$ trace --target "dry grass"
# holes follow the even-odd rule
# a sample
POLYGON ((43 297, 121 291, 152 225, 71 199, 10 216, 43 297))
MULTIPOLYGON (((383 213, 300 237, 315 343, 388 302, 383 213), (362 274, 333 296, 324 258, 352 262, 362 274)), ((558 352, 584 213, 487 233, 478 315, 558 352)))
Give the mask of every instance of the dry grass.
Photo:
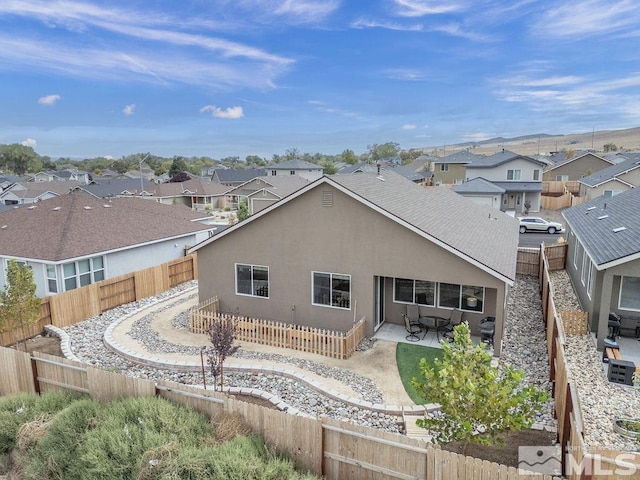
POLYGON ((251 429, 245 422, 239 413, 226 413, 222 412, 214 416, 211 421, 214 428, 214 440, 218 443, 222 443, 233 439, 241 435, 247 435, 251 434, 251 429))
POLYGON ((19 429, 17 435, 17 448, 21 451, 25 451, 35 446, 40 439, 46 434, 55 416, 52 414, 41 414, 32 421, 24 424, 19 429))

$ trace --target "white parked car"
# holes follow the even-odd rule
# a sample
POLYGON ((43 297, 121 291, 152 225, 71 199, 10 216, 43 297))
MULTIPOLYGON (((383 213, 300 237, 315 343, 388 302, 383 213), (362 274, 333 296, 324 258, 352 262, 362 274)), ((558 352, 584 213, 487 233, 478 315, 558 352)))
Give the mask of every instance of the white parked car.
POLYGON ((519 219, 520 223, 520 233, 524 233, 528 231, 545 231, 551 234, 562 232, 564 231, 564 227, 561 223, 549 221, 539 217, 522 217, 519 219))

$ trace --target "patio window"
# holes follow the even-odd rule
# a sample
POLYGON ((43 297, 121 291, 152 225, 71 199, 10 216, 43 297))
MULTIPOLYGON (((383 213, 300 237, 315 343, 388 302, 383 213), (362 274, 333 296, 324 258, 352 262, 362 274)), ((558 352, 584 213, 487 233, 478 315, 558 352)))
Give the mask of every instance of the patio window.
MULTIPOLYGON (((64 264, 63 267, 64 287, 65 291, 71 290, 79 287, 86 286, 99 281, 104 280, 105 276, 104 267, 104 257, 98 256, 64 264)), ((49 267, 47 267, 47 277, 51 285, 51 280, 49 276, 49 267)))
POLYGON ((56 269, 55 265, 46 265, 47 288, 49 293, 53 293, 54 294, 58 293, 58 285, 57 278, 56 269))
POLYGON ((623 276, 621 282, 619 301, 619 309, 635 311, 640 311, 640 277, 623 276))
POLYGON ((350 293, 351 275, 342 274, 319 272, 312 272, 312 305, 328 306, 337 308, 350 309, 350 293))
POLYGON ((456 308, 464 311, 483 312, 484 300, 484 288, 482 287, 443 283, 439 283, 438 307, 445 308, 456 308))
POLYGON ((394 302, 416 304, 428 306, 435 306, 435 299, 436 283, 427 281, 398 278, 394 278, 394 302))
POLYGON ((513 181, 517 181, 521 180, 521 172, 523 172, 519 169, 510 169, 508 170, 507 171, 507 180, 513 181))
POLYGON ((264 266, 241 264, 236 264, 236 294, 241 295, 245 295, 258 297, 269 298, 269 267, 264 266))
POLYGON ((592 299, 593 281, 593 274, 594 266, 592 262, 589 262, 589 268, 586 288, 588 297, 592 299))

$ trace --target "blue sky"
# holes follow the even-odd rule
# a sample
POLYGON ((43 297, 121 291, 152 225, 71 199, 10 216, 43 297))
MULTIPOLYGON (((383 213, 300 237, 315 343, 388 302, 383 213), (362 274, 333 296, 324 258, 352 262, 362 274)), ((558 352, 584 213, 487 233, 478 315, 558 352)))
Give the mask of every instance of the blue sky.
POLYGON ((640 10, 636 0, 349 0, 161 0, 149 1, 1 0, 0 5, 0 144, 25 142, 42 155, 79 158, 147 152, 168 157, 175 155, 217 157, 257 155, 268 158, 295 147, 299 152, 337 154, 348 148, 360 154, 372 143, 397 142, 404 149, 538 133, 563 134, 640 126, 640 10))

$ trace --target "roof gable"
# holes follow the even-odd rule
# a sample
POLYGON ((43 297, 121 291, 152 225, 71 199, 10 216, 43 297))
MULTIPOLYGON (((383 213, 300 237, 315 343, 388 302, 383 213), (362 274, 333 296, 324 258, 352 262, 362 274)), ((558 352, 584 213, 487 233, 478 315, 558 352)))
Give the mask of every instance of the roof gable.
POLYGON ((324 176, 289 196, 219 234, 193 247, 190 251, 196 251, 213 242, 240 229, 249 222, 255 221, 276 208, 282 208, 298 196, 328 183, 351 197, 438 245, 457 256, 464 259, 503 281, 512 283, 515 277, 518 230, 517 220, 491 208, 478 205, 447 189, 437 187, 428 189, 421 187, 391 171, 385 171, 382 176, 368 174, 324 176))
POLYGON ((581 179, 580 182, 591 187, 596 187, 620 175, 640 167, 640 160, 633 157, 621 162, 613 165, 581 179))
POLYGON ((273 170, 322 170, 323 167, 309 162, 297 159, 287 161, 268 166, 267 168, 273 170))
POLYGON ((543 162, 530 157, 518 154, 507 150, 502 151, 487 157, 481 157, 477 156, 471 163, 467 165, 467 169, 480 168, 494 168, 502 165, 517 159, 521 159, 532 163, 539 166, 543 166, 547 165, 543 162))
POLYGON ((580 154, 573 157, 574 158, 566 159, 561 162, 556 163, 547 171, 552 171, 556 169, 567 165, 573 162, 575 162, 585 158, 585 157, 592 156, 610 165, 614 165, 614 162, 604 158, 592 152, 584 152, 580 154))

